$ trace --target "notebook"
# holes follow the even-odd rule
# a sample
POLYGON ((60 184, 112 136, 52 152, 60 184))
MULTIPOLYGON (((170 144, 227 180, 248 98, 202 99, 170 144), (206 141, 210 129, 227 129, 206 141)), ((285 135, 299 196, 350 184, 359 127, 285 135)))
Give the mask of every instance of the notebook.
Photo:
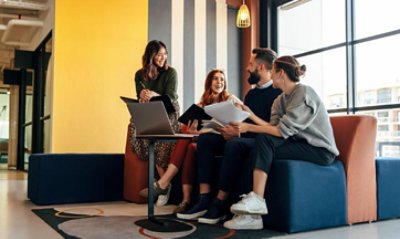
POLYGON ((127 102, 127 106, 133 121, 136 127, 136 137, 169 137, 174 138, 178 137, 183 138, 191 138, 195 136, 191 134, 179 134, 174 132, 169 121, 168 115, 162 102, 160 101, 152 101, 147 103, 143 103, 127 102))
POLYGON ((204 109, 199 106, 195 104, 192 104, 178 119, 178 121, 186 125, 188 125, 189 121, 198 120, 198 131, 202 126, 202 121, 205 120, 210 120, 211 118, 212 117, 205 113, 204 109))
MULTIPOLYGON (((163 95, 159 96, 156 96, 151 98, 150 101, 159 101, 163 102, 165 108, 168 114, 176 112, 176 111, 170 99, 167 95, 163 95)), ((138 100, 122 96, 119 97, 126 103, 138 103, 138 100)))

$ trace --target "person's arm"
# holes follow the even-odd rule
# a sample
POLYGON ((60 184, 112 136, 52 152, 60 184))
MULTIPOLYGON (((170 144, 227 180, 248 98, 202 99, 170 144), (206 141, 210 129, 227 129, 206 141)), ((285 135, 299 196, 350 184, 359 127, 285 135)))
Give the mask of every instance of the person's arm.
POLYGON ((240 124, 239 128, 241 133, 251 132, 256 133, 260 133, 269 134, 278 137, 283 137, 279 129, 279 127, 271 125, 266 122, 268 124, 262 125, 258 125, 246 123, 240 123, 240 124))
POLYGON ((137 97, 137 99, 140 99, 141 97, 141 93, 144 88, 145 88, 143 82, 143 78, 140 74, 141 71, 140 70, 136 72, 135 77, 135 85, 137 97))
POLYGON ((177 94, 177 72, 171 66, 166 76, 166 83, 164 91, 164 95, 165 93, 171 100, 172 101, 176 101, 178 97, 177 94))
POLYGON ((284 138, 287 138, 294 135, 303 130, 309 127, 309 125, 313 122, 317 115, 316 113, 317 111, 316 105, 311 105, 306 103, 306 99, 302 103, 297 105, 293 107, 288 108, 285 114, 280 118, 278 126, 284 138))
POLYGON ((140 70, 136 72, 135 77, 135 84, 136 88, 137 98, 141 103, 148 102, 154 95, 152 94, 156 92, 154 92, 146 88, 146 86, 144 82, 145 81, 143 76, 142 73, 144 71, 140 70))
POLYGON ((227 140, 237 137, 240 137, 240 129, 239 127, 240 123, 237 123, 233 122, 223 127, 216 130, 219 132, 220 132, 224 139, 227 140))
MULTIPOLYGON (((278 127, 273 124, 267 122, 260 118, 252 112, 250 108, 244 105, 243 109, 251 114, 250 118, 254 123, 255 124, 245 123, 240 123, 239 127, 240 131, 244 133, 244 132, 263 133, 273 135, 278 137, 282 137, 282 135, 278 127)), ((275 100, 272 107, 272 111, 273 113, 274 111, 277 116, 280 110, 279 105, 276 100, 275 100)))
POLYGON ((243 103, 239 98, 232 94, 231 94, 228 99, 229 100, 231 100, 234 104, 235 105, 243 105, 243 103))

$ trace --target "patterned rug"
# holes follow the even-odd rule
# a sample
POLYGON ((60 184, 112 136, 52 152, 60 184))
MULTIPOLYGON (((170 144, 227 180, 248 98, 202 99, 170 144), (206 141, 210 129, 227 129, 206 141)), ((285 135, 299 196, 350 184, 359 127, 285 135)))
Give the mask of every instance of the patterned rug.
MULTIPOLYGON (((134 223, 147 218, 146 216, 133 214, 126 215, 130 213, 125 211, 120 215, 116 212, 107 212, 107 209, 96 207, 85 208, 59 208, 33 209, 32 211, 61 235, 65 238, 70 239, 80 238, 95 239, 108 239, 112 238, 119 239, 146 238, 222 238, 271 238, 286 234, 265 229, 263 230, 232 230, 224 228, 221 224, 213 225, 202 224, 194 221, 179 221, 187 230, 176 232, 160 232, 148 230, 134 223)), ((158 213, 157 218, 171 219, 176 220, 173 215, 159 215, 163 213, 158 213)))

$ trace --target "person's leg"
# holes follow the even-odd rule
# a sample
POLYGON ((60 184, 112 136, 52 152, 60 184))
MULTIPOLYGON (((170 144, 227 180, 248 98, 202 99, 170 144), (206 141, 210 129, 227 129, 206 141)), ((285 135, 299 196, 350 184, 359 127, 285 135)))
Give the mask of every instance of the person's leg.
POLYGON ((335 157, 334 155, 323 148, 313 146, 309 144, 304 140, 297 141, 290 138, 288 139, 284 139, 267 135, 259 136, 257 143, 257 147, 254 151, 255 166, 253 172, 253 192, 263 199, 267 182, 268 174, 273 160, 288 159, 300 160, 307 161, 322 165, 329 165, 334 161, 335 157))
POLYGON ((160 180, 159 178, 158 182, 161 188, 167 188, 174 176, 178 173, 179 169, 183 163, 185 156, 186 155, 188 146, 191 142, 190 140, 177 140, 175 147, 171 155, 170 162, 167 169, 163 175, 160 175, 160 180))
POLYGON ((232 185, 236 178, 240 173, 243 167, 243 163, 247 160, 250 152, 254 146, 255 141, 254 138, 235 138, 230 140, 226 143, 224 151, 224 155, 219 172, 218 187, 219 191, 216 197, 224 201, 227 198, 229 193, 232 189, 233 185, 232 185))
POLYGON ((298 141, 291 139, 284 139, 266 135, 258 135, 256 142, 256 146, 253 152, 253 158, 255 163, 253 172, 254 178, 253 192, 251 192, 247 195, 239 202, 231 206, 231 211, 237 214, 245 214, 248 216, 242 218, 238 217, 224 224, 227 228, 236 229, 253 229, 251 223, 254 224, 254 220, 248 217, 252 214, 266 214, 267 212, 264 195, 268 174, 272 163, 272 159, 276 160, 283 159, 292 159, 308 161, 323 165, 329 165, 334 161, 335 157, 334 155, 323 148, 312 146, 303 140, 298 141))
POLYGON ((217 163, 215 159, 215 155, 222 155, 223 153, 225 142, 226 142, 221 135, 212 133, 201 134, 198 138, 197 143, 197 154, 198 162, 197 160, 198 172, 198 178, 200 186, 200 194, 205 194, 211 192, 211 186, 212 180, 215 175, 217 163))
POLYGON ((211 186, 212 180, 214 176, 216 167, 219 163, 215 160, 215 156, 223 153, 225 141, 221 135, 217 134, 209 133, 199 135, 197 142, 197 150, 196 154, 198 170, 199 189, 200 193, 198 201, 188 210, 181 213, 177 213, 177 217, 181 219, 189 219, 187 220, 195 219, 205 214, 211 202, 211 186))
POLYGON ((227 212, 228 208, 227 199, 235 181, 235 177, 239 174, 245 160, 247 160, 250 151, 254 144, 254 138, 235 138, 226 142, 224 152, 224 156, 221 162, 218 178, 218 188, 219 190, 216 198, 209 207, 206 214, 202 217, 199 218, 199 222, 214 224, 219 222, 225 219, 227 212))
POLYGON ((287 140, 277 137, 265 134, 258 134, 255 139, 255 144, 253 149, 251 152, 251 159, 254 164, 253 177, 253 191, 246 195, 242 200, 235 204, 231 205, 231 211, 236 214, 266 214, 268 213, 264 197, 265 186, 267 181, 269 170, 271 166, 274 155, 275 149, 276 148, 286 143, 287 140))
POLYGON ((183 160, 182 173, 182 181, 183 197, 183 201, 189 203, 191 200, 191 193, 193 178, 195 163, 195 158, 196 160, 195 154, 197 150, 197 143, 193 142, 188 145, 187 150, 184 161, 183 160))
POLYGON ((197 145, 195 142, 191 142, 187 147, 187 149, 186 154, 182 163, 182 187, 183 197, 182 201, 178 206, 173 212, 176 213, 181 213, 185 211, 191 201, 192 184, 193 180, 193 175, 195 163, 195 153, 197 149, 197 145))
MULTIPOLYGON (((169 194, 171 190, 171 185, 170 183, 173 178, 178 172, 182 164, 182 162, 187 150, 187 146, 190 144, 191 140, 177 140, 174 148, 171 154, 170 160, 168 166, 166 170, 161 167, 161 165, 156 165, 157 171, 160 177, 158 181, 154 183, 153 188, 155 195, 157 199, 156 205, 161 206, 165 205, 169 199, 169 194)), ((148 192, 148 188, 147 188, 140 191, 140 195, 147 198, 148 192)))
POLYGON ((285 143, 285 140, 280 138, 267 135, 256 135, 254 147, 251 151, 251 158, 253 165, 253 191, 243 197, 241 201, 231 206, 231 211, 235 214, 232 219, 224 223, 224 227, 238 230, 242 229, 253 230, 258 230, 263 228, 263 224, 261 215, 268 213, 264 197, 264 191, 267 180, 269 169, 273 158, 274 148, 285 143))

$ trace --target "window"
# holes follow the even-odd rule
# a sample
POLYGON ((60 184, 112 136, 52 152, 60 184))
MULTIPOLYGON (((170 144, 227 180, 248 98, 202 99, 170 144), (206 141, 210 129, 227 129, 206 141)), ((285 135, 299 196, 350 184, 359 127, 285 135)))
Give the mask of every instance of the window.
POLYGON ((275 0, 276 5, 271 10, 276 18, 272 19, 272 29, 278 33, 269 40, 277 50, 279 55, 295 55, 299 61, 307 66, 306 76, 300 81, 313 87, 324 101, 326 107, 331 114, 345 113, 374 115, 378 119, 376 156, 400 157, 400 72, 398 68, 398 57, 400 53, 400 21, 396 21, 400 7, 400 1, 396 0, 346 0, 342 1, 332 0, 311 0, 281 1, 275 0), (352 6, 354 11, 346 11, 346 6, 352 6), (346 30, 355 34, 346 34, 346 30), (286 3, 282 5, 278 5, 282 2, 286 3))
POLYGON ((293 55, 320 48, 345 41, 345 1, 329 0, 314 0, 310 1, 304 1, 305 3, 292 8, 290 4, 284 5, 278 8, 278 38, 279 42, 278 47, 278 52, 281 54, 286 54, 293 55))
POLYGON ((390 103, 391 101, 391 89, 389 88, 384 88, 386 89, 381 89, 377 90, 377 103, 379 104, 386 103, 390 103))
POLYGON ((355 69, 356 75, 355 80, 358 98, 359 100, 364 98, 359 96, 367 93, 376 95, 376 99, 368 102, 356 102, 357 106, 368 106, 380 104, 392 104, 399 103, 400 81, 400 71, 398 71, 398 55, 400 55, 400 49, 398 45, 400 41, 400 34, 392 36, 361 43, 355 46, 355 69))
POLYGON ((359 39, 372 36, 378 34, 400 29, 400 21, 394 19, 399 19, 398 13, 400 6, 400 2, 397 0, 382 0, 378 1, 374 0, 354 0, 354 15, 356 27, 355 28, 355 38, 359 39))
MULTIPOLYGON (((377 112, 377 114, 378 122, 383 123, 387 123, 388 121, 389 116, 389 112, 387 111, 380 111, 382 112, 377 112)), ((395 121, 394 119, 393 121, 395 121)))
POLYGON ((341 46, 341 48, 331 50, 299 58, 300 63, 306 65, 307 69, 305 77, 301 79, 302 83, 312 86, 324 101, 325 106, 329 109, 345 108, 347 106, 346 95, 346 65, 344 60, 346 55, 345 48, 341 46))

